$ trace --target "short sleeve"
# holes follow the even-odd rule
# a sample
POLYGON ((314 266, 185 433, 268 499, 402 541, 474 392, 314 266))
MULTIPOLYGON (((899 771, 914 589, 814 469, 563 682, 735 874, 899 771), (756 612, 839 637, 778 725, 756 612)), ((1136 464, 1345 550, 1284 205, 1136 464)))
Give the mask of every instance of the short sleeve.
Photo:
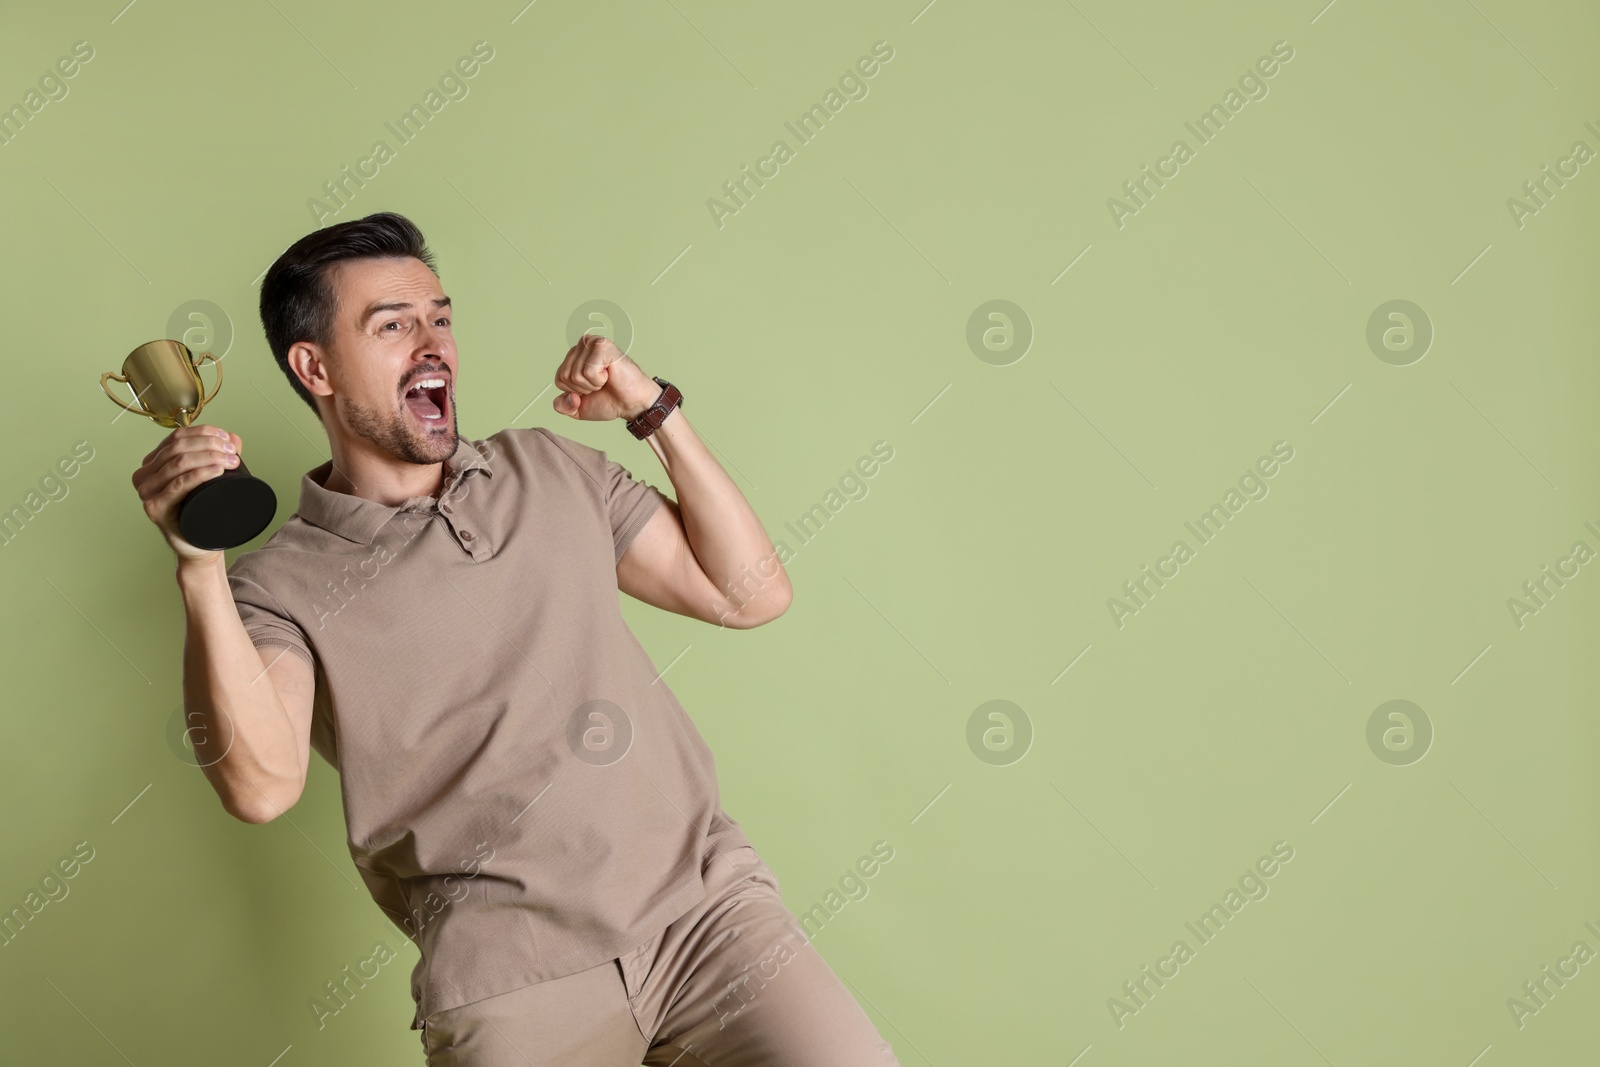
POLYGON ((315 668, 314 659, 304 632, 290 617, 276 597, 262 585, 242 573, 230 571, 228 578, 230 591, 247 635, 258 648, 272 646, 289 649, 315 668))
POLYGON ((667 499, 654 486, 632 475, 628 468, 606 457, 604 464, 606 470, 607 506, 612 526, 616 562, 620 561, 630 545, 653 513, 667 499))
POLYGON ((615 561, 619 562, 655 510, 670 499, 652 484, 637 477, 625 466, 610 458, 605 452, 542 428, 535 428, 544 434, 575 462, 584 473, 587 481, 599 496, 601 505, 611 527, 615 561))

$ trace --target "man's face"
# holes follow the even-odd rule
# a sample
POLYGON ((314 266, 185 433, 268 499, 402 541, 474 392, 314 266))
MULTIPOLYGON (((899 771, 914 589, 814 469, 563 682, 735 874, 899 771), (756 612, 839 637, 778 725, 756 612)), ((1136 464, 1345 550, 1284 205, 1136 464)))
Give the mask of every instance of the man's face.
POLYGON ((393 457, 420 465, 447 460, 456 451, 458 440, 454 391, 457 369, 457 354, 451 328, 452 307, 433 271, 415 258, 377 258, 346 261, 333 268, 330 280, 337 295, 337 308, 327 364, 337 422, 393 457))

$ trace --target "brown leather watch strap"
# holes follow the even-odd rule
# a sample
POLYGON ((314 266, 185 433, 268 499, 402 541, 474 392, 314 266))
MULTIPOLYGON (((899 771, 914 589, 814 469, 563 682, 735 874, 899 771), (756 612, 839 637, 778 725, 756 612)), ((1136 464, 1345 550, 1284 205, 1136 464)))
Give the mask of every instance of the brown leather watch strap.
POLYGON ((683 394, 671 383, 658 377, 652 376, 652 380, 663 387, 661 393, 651 406, 634 419, 627 420, 625 424, 634 437, 641 440, 648 437, 659 428, 671 411, 684 404, 683 394))

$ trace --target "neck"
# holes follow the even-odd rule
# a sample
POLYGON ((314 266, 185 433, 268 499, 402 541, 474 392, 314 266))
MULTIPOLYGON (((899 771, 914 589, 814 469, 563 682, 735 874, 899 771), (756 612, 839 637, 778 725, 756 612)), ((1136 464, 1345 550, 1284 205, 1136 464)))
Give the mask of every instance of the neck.
POLYGON ((423 465, 396 459, 364 439, 329 435, 333 467, 324 486, 329 491, 345 493, 392 507, 418 496, 437 495, 443 484, 443 462, 423 465))

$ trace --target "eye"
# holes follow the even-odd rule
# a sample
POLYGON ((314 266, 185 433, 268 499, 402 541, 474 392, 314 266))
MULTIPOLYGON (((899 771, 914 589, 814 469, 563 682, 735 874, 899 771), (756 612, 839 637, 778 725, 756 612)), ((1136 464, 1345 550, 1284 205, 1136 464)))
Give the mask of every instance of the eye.
POLYGON ((401 324, 396 320, 392 320, 385 323, 382 328, 384 330, 389 330, 390 327, 397 327, 401 324))
POLYGON ((435 325, 440 325, 445 327, 449 326, 451 320, 447 317, 442 317, 436 321, 435 325))

